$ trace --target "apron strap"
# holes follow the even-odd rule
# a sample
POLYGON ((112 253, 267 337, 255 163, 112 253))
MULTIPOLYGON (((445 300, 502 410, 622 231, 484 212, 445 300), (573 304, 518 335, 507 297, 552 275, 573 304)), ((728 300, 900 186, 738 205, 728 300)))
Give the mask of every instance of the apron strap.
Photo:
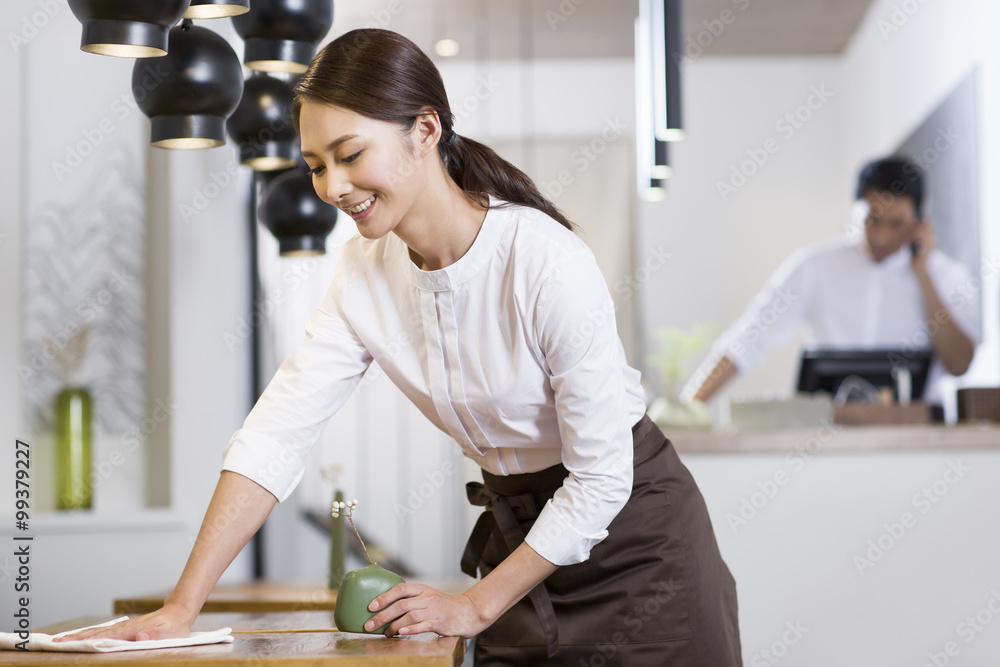
MULTIPOLYGON (((481 483, 469 481, 466 485, 467 496, 470 503, 477 506, 485 506, 485 510, 480 516, 467 543, 461 562, 462 571, 469 576, 476 577, 477 569, 489 538, 495 529, 499 529, 510 554, 524 541, 525 536, 513 511, 512 504, 533 512, 535 505, 533 494, 527 493, 509 497, 496 493, 481 483)), ((528 594, 544 631, 548 650, 548 657, 553 657, 558 649, 558 627, 552 601, 542 581, 528 594)))

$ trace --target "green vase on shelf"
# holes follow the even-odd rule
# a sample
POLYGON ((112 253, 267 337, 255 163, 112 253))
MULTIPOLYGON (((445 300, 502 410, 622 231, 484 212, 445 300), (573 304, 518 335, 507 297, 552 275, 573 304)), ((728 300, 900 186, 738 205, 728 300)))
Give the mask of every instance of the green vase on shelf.
POLYGON ((79 509, 90 509, 92 501, 91 485, 92 463, 92 404, 89 392, 83 387, 67 387, 57 395, 55 400, 56 442, 56 471, 57 507, 62 510, 79 509))

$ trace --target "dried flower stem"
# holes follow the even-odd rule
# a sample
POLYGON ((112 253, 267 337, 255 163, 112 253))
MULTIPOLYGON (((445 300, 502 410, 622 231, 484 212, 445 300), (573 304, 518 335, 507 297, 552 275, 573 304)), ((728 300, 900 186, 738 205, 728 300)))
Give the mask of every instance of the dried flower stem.
POLYGON ((369 564, 375 564, 368 551, 353 520, 353 511, 356 507, 358 503, 357 499, 353 499, 348 503, 341 501, 334 501, 332 509, 332 517, 335 519, 342 515, 348 519, 357 536, 368 559, 369 564))

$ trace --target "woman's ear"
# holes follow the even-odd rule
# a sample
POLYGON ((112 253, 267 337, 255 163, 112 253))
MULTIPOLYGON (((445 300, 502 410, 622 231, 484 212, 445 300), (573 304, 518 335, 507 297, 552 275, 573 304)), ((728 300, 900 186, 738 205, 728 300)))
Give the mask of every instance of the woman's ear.
POLYGON ((411 135, 420 157, 424 157, 433 151, 436 151, 436 147, 441 138, 442 129, 440 119, 436 111, 427 107, 417 116, 411 135))

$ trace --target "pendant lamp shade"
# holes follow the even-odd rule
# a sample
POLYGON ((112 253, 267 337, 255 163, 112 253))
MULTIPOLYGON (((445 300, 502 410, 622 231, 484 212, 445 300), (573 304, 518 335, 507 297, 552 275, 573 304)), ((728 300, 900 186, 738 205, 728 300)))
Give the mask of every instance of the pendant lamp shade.
POLYGON ((188 8, 189 0, 69 0, 69 5, 73 13, 82 24, 81 49, 92 53, 130 58, 144 58, 165 56, 168 46, 168 33, 171 27, 180 20, 188 8))
POLYGON ((169 35, 169 53, 153 65, 148 62, 137 61, 133 69, 132 84, 138 106, 151 120, 151 144, 160 148, 183 149, 208 148, 223 145, 226 140, 226 120, 239 103, 243 87, 242 69, 238 57, 226 41, 213 31, 195 26, 186 19, 181 25, 172 29, 169 35))
POLYGON ((669 162, 668 142, 663 141, 654 138, 654 160, 651 171, 651 176, 655 179, 664 180, 671 177, 672 173, 672 169, 669 162))
POLYGON ((240 162, 258 171, 270 171, 295 167, 299 159, 299 141, 293 125, 291 110, 294 94, 290 84, 265 74, 257 73, 245 81, 241 101, 226 123, 230 138, 239 146, 240 162))
POLYGON ((209 19, 229 17, 240 15, 250 11, 250 0, 191 0, 190 6, 184 16, 185 18, 196 19, 209 19))
POLYGON ((337 218, 337 209, 321 200, 315 191, 310 174, 305 169, 297 168, 278 175, 270 182, 263 195, 263 205, 260 210, 261 220, 279 242, 279 255, 285 256, 325 255, 325 239, 333 229, 337 218))
POLYGON ((315 54, 317 45, 329 32, 333 19, 333 0, 254 0, 251 9, 248 13, 232 18, 236 31, 245 41, 244 64, 251 69, 272 72, 304 73, 315 54))

